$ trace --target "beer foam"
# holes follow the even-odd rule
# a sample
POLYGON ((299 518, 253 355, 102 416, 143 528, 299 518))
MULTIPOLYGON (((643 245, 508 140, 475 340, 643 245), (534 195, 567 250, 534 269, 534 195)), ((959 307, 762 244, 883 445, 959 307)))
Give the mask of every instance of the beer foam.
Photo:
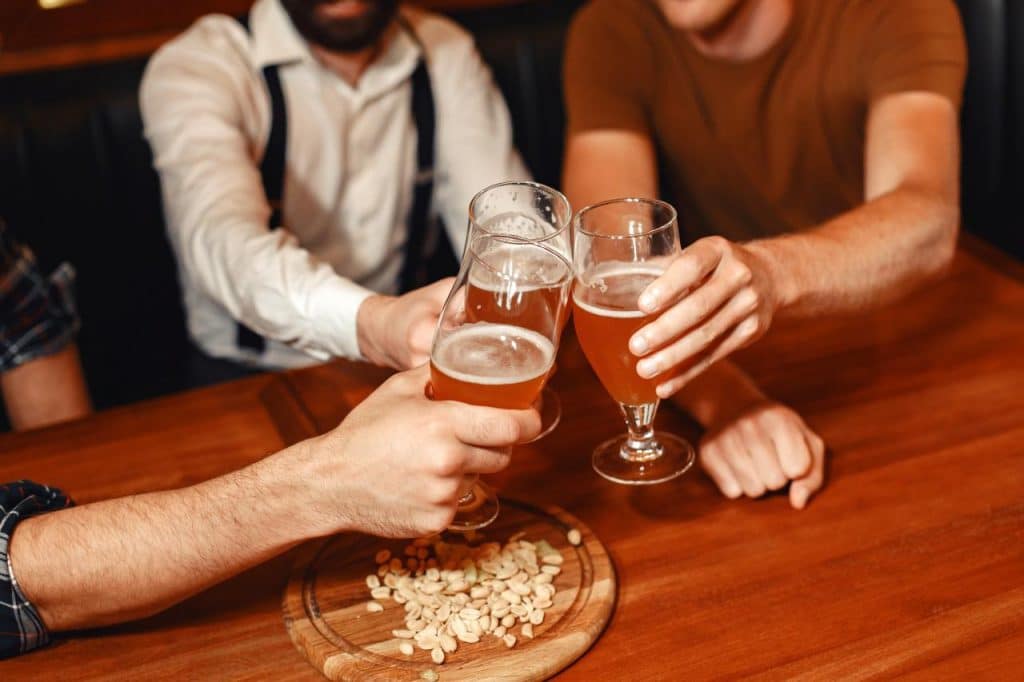
POLYGON ((646 316, 648 314, 638 310, 626 310, 596 306, 582 302, 574 295, 573 301, 575 306, 584 310, 596 316, 619 318, 637 318, 646 316))
POLYGON ((534 331, 513 325, 480 322, 464 326, 449 334, 439 342, 432 355, 432 361, 437 369, 452 378, 468 383, 495 385, 515 384, 528 381, 547 373, 553 364, 555 352, 554 346, 548 338, 534 331))
POLYGON ((527 292, 560 286, 571 280, 572 274, 569 264, 560 260, 557 256, 538 247, 506 244, 490 248, 483 252, 472 254, 481 264, 470 271, 469 282, 478 288, 490 291, 499 291, 503 290, 527 292))
POLYGON ((636 302, 643 290, 653 281, 663 273, 663 269, 637 264, 625 265, 613 263, 603 264, 611 267, 599 267, 590 273, 590 286, 582 286, 578 280, 573 292, 573 303, 578 307, 596 316, 619 318, 636 318, 648 315, 636 308, 636 302), (622 302, 626 298, 631 306, 628 310, 622 305, 603 306, 581 300, 581 296, 588 294, 592 290, 599 292, 599 297, 622 302))

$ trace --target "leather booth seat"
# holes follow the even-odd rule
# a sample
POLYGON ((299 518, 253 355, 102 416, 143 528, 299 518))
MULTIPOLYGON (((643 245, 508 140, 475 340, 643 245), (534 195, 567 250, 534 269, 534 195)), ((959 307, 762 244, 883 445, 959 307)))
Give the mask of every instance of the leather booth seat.
MULTIPOLYGON (((78 270, 78 299, 83 321, 79 344, 89 385, 97 407, 106 407, 187 388, 185 368, 188 345, 174 262, 165 236, 158 183, 142 133, 136 93, 146 59, 133 60, 0 78, 0 210, 47 267, 69 260, 78 270)), ((972 56, 964 119, 964 225, 988 239, 1021 255, 1020 230, 1014 227, 1011 197, 1021 181, 1020 161, 1024 156, 1024 46, 1014 36, 1024 37, 1024 6, 1013 0, 960 0, 972 56)), ((518 5, 458 12, 452 16, 475 34, 479 48, 491 66, 512 112, 517 144, 538 181, 558 185, 563 147, 564 119, 561 91, 561 63, 566 27, 580 0, 534 0, 518 5)))

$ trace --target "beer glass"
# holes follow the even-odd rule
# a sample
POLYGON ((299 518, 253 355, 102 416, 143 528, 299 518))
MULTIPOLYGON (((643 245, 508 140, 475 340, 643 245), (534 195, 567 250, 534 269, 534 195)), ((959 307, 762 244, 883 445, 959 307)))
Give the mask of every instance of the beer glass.
MULTIPOLYGON (((467 236, 467 244, 476 236, 483 234, 512 236, 544 245, 560 254, 571 264, 572 256, 569 230, 572 214, 570 204, 563 194, 545 185, 528 181, 508 181, 489 186, 476 194, 470 203, 467 236)), ((542 422, 541 431, 535 440, 544 437, 558 425, 561 417, 561 403, 556 393, 546 385, 540 397, 539 406, 542 422)), ((564 327, 566 319, 560 320, 560 327, 564 327)), ((566 307, 566 318, 570 308, 566 307)))
MULTIPOLYGON (((535 403, 552 369, 573 281, 571 263, 549 246, 510 236, 479 234, 467 244, 460 271, 441 313, 432 346, 430 365, 432 398, 439 400, 449 400, 507 409, 526 409, 535 403)), ((497 497, 474 476, 464 479, 456 515, 450 530, 467 531, 486 526, 496 518, 499 508, 497 497)))
POLYGON ((637 358, 629 351, 628 342, 632 335, 656 317, 640 312, 638 297, 680 253, 676 211, 671 205, 657 200, 629 198, 606 201, 583 209, 575 218, 574 261, 576 282, 573 293, 573 317, 580 345, 597 376, 611 397, 618 402, 626 423, 628 434, 603 442, 593 453, 592 464, 598 474, 614 482, 632 485, 654 484, 670 480, 688 471, 694 460, 694 450, 688 442, 672 434, 654 431, 652 426, 659 402, 656 391, 660 378, 643 379, 636 372, 637 358))

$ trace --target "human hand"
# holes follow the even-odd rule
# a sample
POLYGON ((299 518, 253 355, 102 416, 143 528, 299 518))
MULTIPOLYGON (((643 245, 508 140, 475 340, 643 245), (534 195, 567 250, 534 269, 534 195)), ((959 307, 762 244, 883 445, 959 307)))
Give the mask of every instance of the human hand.
POLYGON ((364 300, 357 313, 357 334, 360 351, 366 359, 375 364, 403 370, 423 364, 429 359, 432 340, 437 321, 454 280, 447 278, 398 297, 375 295, 364 300))
POLYGON ((726 496, 734 499, 743 494, 753 498, 759 497, 769 490, 779 490, 790 482, 789 497, 791 505, 797 509, 803 509, 808 500, 823 484, 825 447, 821 438, 811 430, 799 415, 782 404, 766 400, 749 408, 709 431, 699 443, 699 459, 704 469, 726 496))
POLYGON ((508 447, 535 437, 540 429, 539 415, 533 410, 502 410, 449 401, 431 401, 424 393, 429 380, 429 367, 423 366, 393 376, 358 406, 333 431, 305 442, 299 461, 288 463, 293 469, 297 467, 305 487, 301 503, 311 515, 316 536, 350 529, 386 537, 418 537, 443 530, 453 518, 463 474, 490 474, 505 468, 510 461, 508 447))
POLYGON ((675 373, 664 375, 657 389, 658 396, 668 398, 712 364, 736 350, 753 342, 766 332, 779 305, 779 296, 768 258, 758 246, 736 244, 719 237, 709 237, 693 242, 641 295, 637 304, 646 313, 662 312, 654 321, 637 331, 630 340, 630 351, 643 358, 636 365, 640 377, 649 378, 677 369, 675 373))

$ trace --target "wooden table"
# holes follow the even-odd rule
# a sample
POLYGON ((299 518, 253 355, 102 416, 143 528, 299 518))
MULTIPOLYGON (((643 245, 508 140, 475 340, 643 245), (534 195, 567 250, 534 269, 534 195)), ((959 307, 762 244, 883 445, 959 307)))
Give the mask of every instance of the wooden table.
MULTIPOLYGON (((828 486, 803 512, 792 511, 781 494, 756 501, 728 501, 698 472, 647 490, 608 484, 589 470, 591 446, 621 429, 615 408, 593 378, 571 340, 565 344, 554 383, 566 407, 563 426, 546 440, 520 449, 502 482, 505 495, 561 505, 588 523, 610 548, 621 588, 613 621, 593 649, 562 676, 574 680, 704 679, 741 676, 824 679, 884 677, 1020 679, 1024 672, 1024 277, 1021 266, 973 244, 959 253, 951 276, 907 300, 870 316, 778 329, 743 358, 771 393, 798 409, 831 446, 828 486)), ((340 363, 290 374, 264 376, 111 411, 65 427, 0 437, 0 481, 26 477, 62 486, 80 502, 192 483, 251 462, 311 429, 328 429, 385 374, 370 368, 340 363)), ((280 619, 280 599, 291 556, 285 555, 144 622, 64 638, 52 647, 0 664, 2 679, 184 678, 189 679, 316 679, 316 675, 292 646, 280 619)), ((697 437, 695 426, 671 409, 663 408, 660 424, 697 437)))

